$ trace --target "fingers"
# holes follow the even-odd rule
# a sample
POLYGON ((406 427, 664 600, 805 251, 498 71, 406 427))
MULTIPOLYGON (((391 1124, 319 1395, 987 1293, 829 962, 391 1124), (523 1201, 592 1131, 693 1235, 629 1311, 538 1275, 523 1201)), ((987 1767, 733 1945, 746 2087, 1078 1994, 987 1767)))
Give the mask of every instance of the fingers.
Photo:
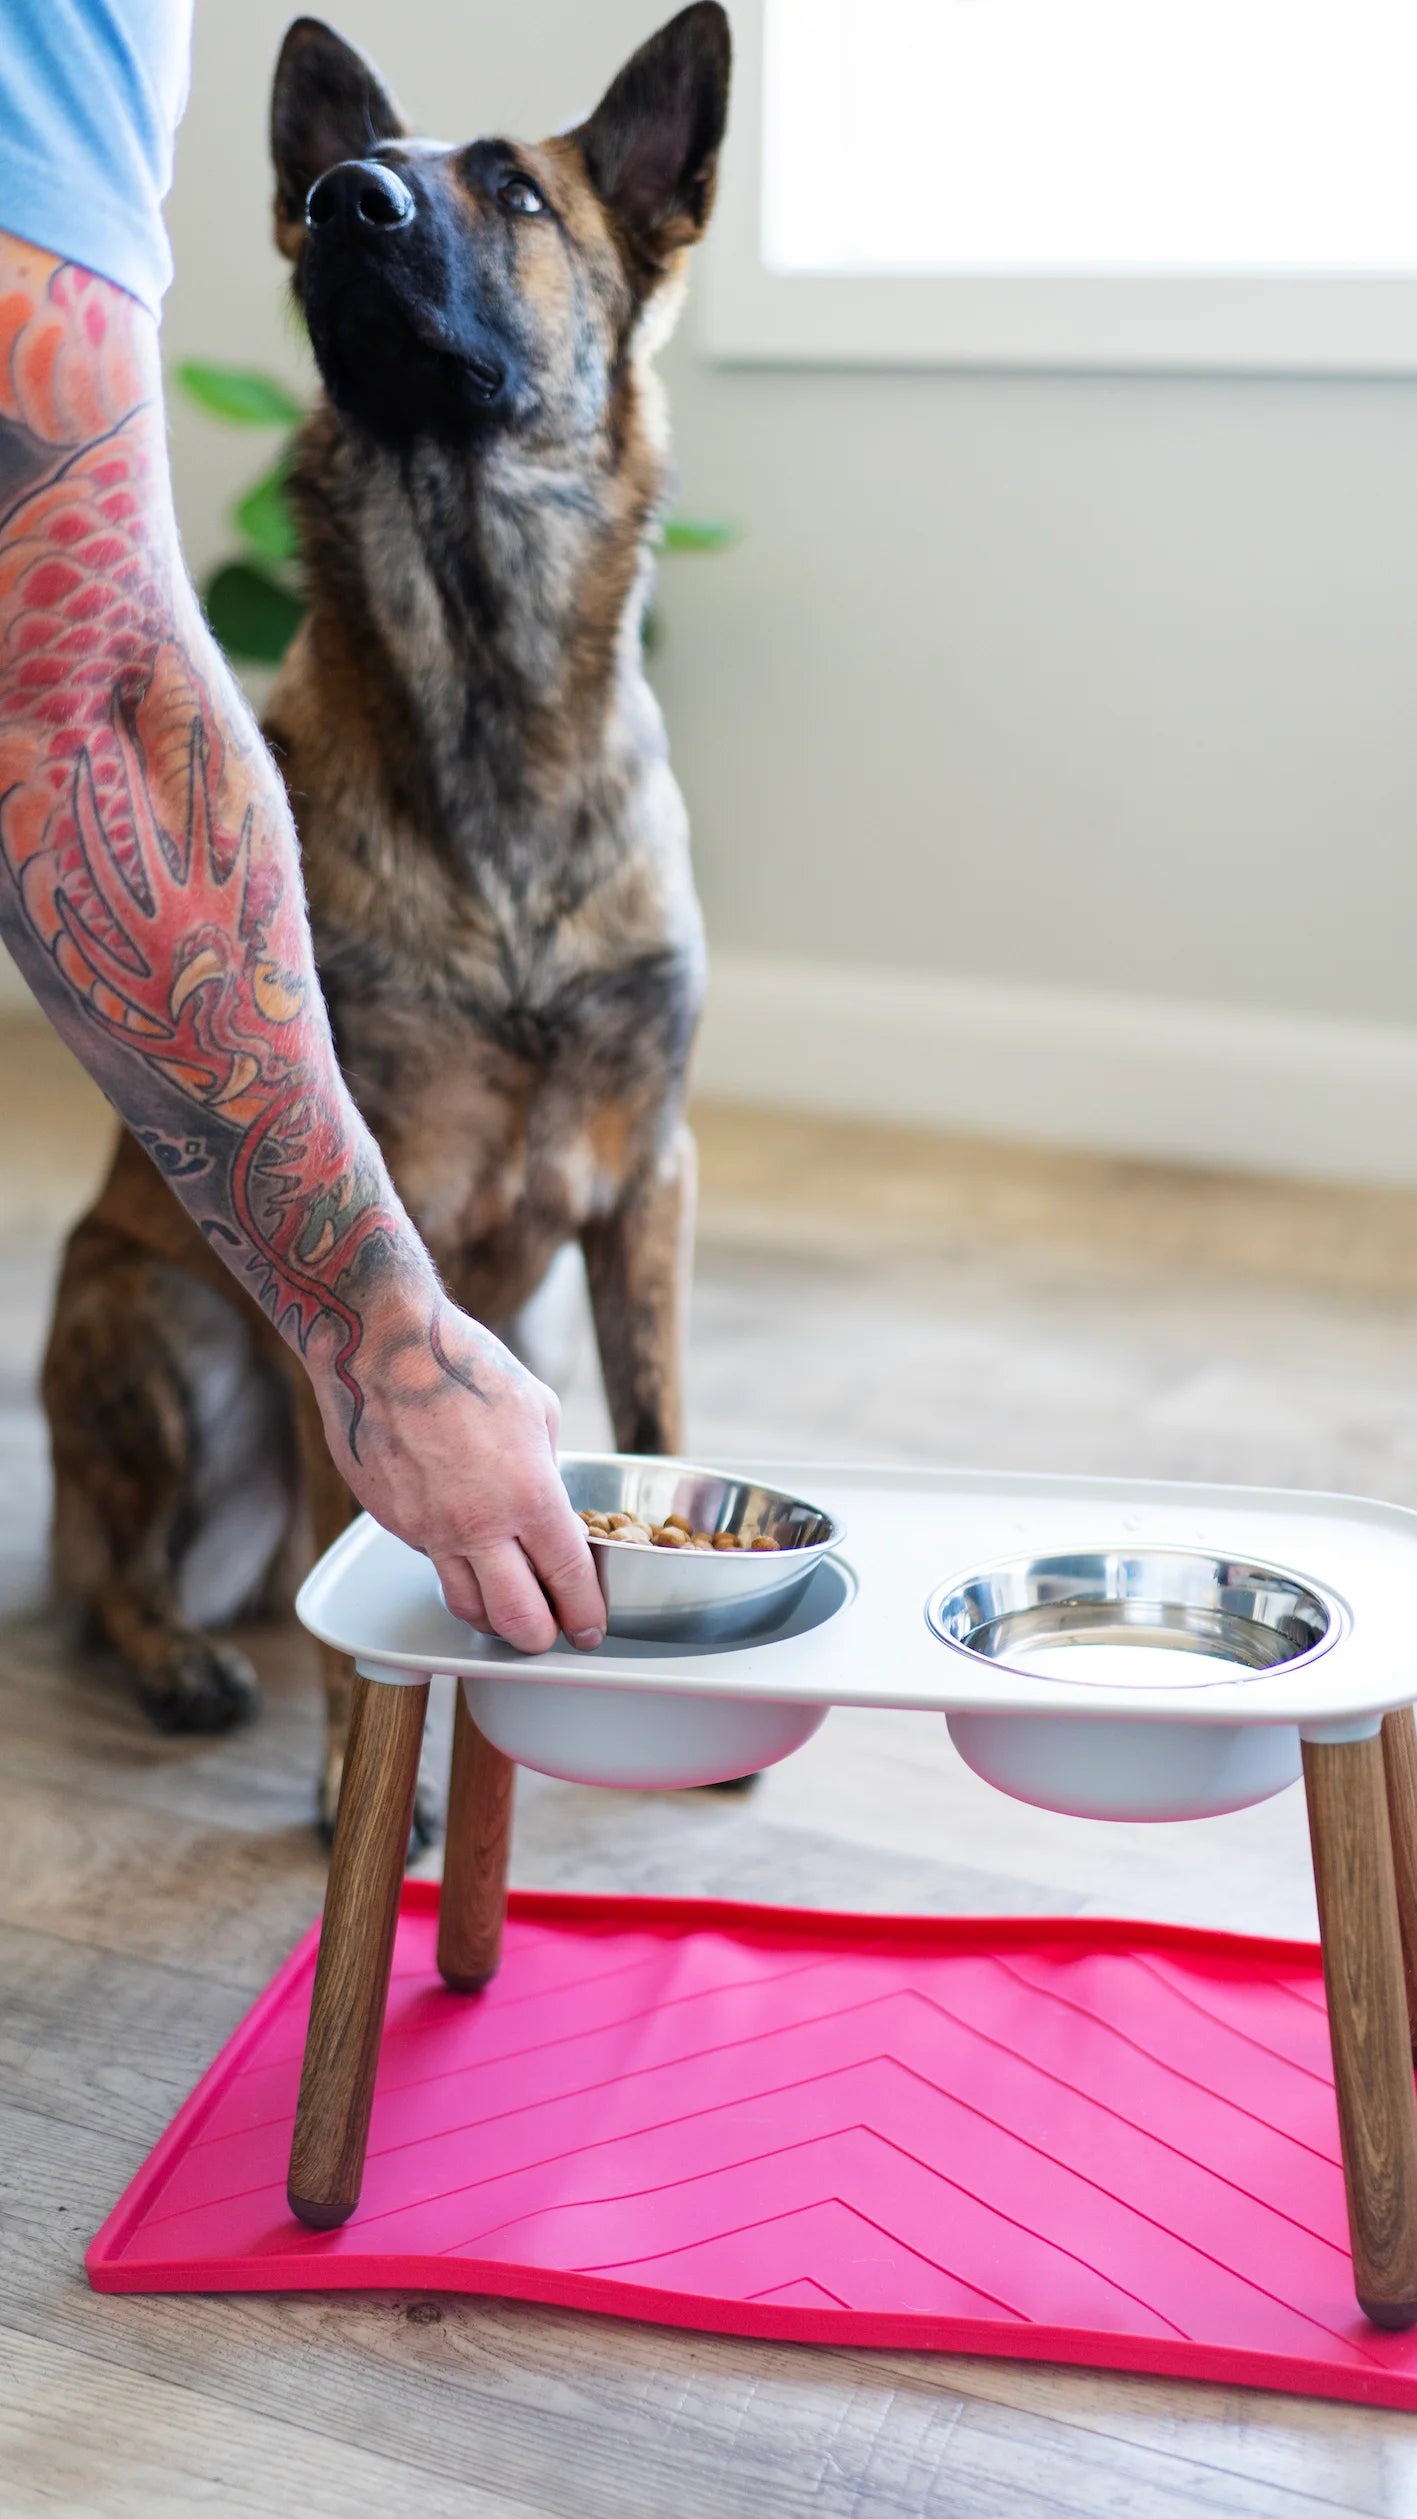
POLYGON ((553 1499, 542 1518, 523 1529, 522 1545, 554 1607, 561 1628, 579 1650, 593 1650, 602 1642, 605 1630, 605 1604, 595 1564, 583 1527, 558 1483, 559 1502, 553 1499))
POLYGON ((558 1635, 558 1623, 519 1543, 509 1540, 494 1543, 478 1552, 477 1570, 490 1628, 526 1655, 549 1652, 558 1635))
POLYGON ((522 1542, 498 1542, 479 1550, 475 1572, 464 1560, 440 1570, 445 1599, 452 1613, 531 1656, 549 1651, 563 1630, 580 1650, 592 1650, 604 1640, 605 1612, 600 1585, 582 1527, 567 1507, 564 1524, 559 1516, 528 1530, 522 1542))
POLYGON ((452 1615, 484 1634, 492 1634, 494 1630, 489 1619, 481 1586, 470 1565, 463 1559, 449 1559, 435 1563, 446 1606, 452 1615))

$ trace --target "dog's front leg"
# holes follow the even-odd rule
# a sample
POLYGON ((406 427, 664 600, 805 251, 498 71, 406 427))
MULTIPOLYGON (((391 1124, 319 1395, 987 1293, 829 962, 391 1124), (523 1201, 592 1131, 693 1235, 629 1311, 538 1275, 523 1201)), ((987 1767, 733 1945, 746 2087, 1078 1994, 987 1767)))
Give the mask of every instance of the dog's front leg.
MULTIPOLYGON (((630 1452, 677 1453, 683 1447, 682 1389, 697 1180, 696 1146, 687 1125, 681 1125, 665 1157, 654 1170, 635 1181, 612 1214, 583 1230, 582 1241, 605 1388, 618 1447, 630 1452)), ((727 1779, 714 1790, 737 1793, 752 1788, 755 1776, 727 1779)))
MULTIPOLYGON (((298 1420, 302 1469, 316 1551, 321 1554, 332 1545, 359 1510, 330 1454, 312 1387, 303 1371, 291 1372, 298 1420)), ((325 1745, 319 1789, 319 1827, 327 1843, 332 1840, 343 1773, 355 1674, 353 1660, 322 1643, 319 1648, 326 1709, 325 1745)), ((439 1831, 438 1805, 420 1783, 415 1799, 410 1842, 410 1856, 433 1842, 439 1831)))
POLYGON ((696 1190, 696 1151, 690 1130, 683 1124, 654 1166, 632 1180, 613 1212, 588 1224, 581 1236, 605 1390, 618 1448, 632 1452, 675 1452, 682 1446, 683 1369, 696 1190))

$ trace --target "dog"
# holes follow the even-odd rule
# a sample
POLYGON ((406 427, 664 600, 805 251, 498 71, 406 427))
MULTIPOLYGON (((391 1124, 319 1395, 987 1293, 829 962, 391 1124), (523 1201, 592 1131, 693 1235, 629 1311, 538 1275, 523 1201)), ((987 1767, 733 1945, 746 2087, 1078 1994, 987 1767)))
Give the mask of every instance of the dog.
MULTIPOLYGON (((324 386, 288 475, 309 609, 274 685, 264 726, 298 824, 316 955, 343 1072, 453 1298, 515 1344, 519 1317, 567 1248, 581 1249, 615 1442, 628 1451, 681 1449, 681 1354, 695 1163, 683 1112, 703 984, 703 945, 682 803, 641 659, 641 626, 667 481, 666 409, 652 363, 678 312, 689 253, 708 223, 727 108, 731 40, 722 8, 697 0, 639 48, 585 123, 533 147, 494 137, 455 147, 414 137, 374 67, 323 22, 301 17, 287 32, 273 82, 275 225, 324 386)), ((308 1385, 258 1307, 223 1270, 140 1144, 122 1134, 104 1187, 66 1245, 42 1379, 54 1460, 56 1575, 126 1666, 151 1717, 170 1730, 221 1730, 256 1704, 250 1663, 205 1633, 280 1588, 301 1487, 320 1549, 355 1510, 327 1452, 308 1385)), ((333 1826, 353 1672, 327 1652, 322 1824, 333 1826)))

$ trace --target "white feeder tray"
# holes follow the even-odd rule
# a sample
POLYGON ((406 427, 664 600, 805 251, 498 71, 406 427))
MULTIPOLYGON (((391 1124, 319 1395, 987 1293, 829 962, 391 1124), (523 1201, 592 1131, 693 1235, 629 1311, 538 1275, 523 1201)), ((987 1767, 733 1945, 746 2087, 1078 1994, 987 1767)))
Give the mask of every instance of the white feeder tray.
POLYGON ((940 1711, 968 1764, 1015 1798, 1082 1816, 1159 1820, 1206 1816, 1263 1799, 1298 1778, 1301 1740, 1362 1738, 1415 1693, 1407 1655, 1417 1577, 1417 1514, 1386 1503, 1286 1490, 772 1463, 723 1473, 811 1496, 850 1533, 849 1559, 827 1556, 777 1628, 736 1642, 611 1640, 589 1657, 563 1643, 533 1659, 471 1631, 446 1610, 431 1563, 362 1517, 325 1556, 302 1587, 296 1609, 306 1626, 379 1681, 458 1677, 480 1730, 519 1763, 575 1781, 649 1788, 717 1782, 775 1762, 809 1739, 833 1704, 940 1711))

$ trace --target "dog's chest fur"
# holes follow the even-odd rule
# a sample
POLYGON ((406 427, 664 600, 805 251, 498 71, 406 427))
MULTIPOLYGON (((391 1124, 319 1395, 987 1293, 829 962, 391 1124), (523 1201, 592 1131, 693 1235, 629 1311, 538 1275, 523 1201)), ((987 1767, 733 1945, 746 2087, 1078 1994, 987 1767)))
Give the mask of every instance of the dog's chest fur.
POLYGON ((297 474, 312 610, 273 694, 268 720, 300 828, 317 954, 344 1070, 409 1206, 455 1292, 503 1319, 533 1290, 554 1250, 621 1195, 676 1125, 701 992, 702 946, 682 802, 670 771, 662 721, 639 664, 645 528, 658 482, 653 456, 589 471, 512 451, 393 454, 356 444, 324 412, 310 425, 297 474))

